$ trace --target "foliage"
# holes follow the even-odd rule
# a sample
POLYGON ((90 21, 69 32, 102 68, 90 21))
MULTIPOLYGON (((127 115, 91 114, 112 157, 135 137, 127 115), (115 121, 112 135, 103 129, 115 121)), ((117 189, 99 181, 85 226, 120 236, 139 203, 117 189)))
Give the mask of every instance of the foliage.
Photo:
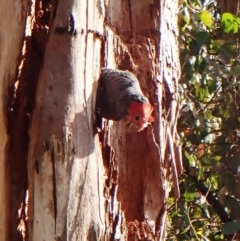
POLYGON ((215 1, 183 0, 179 12, 180 24, 180 47, 182 74, 179 87, 181 107, 181 113, 178 123, 178 128, 183 144, 183 152, 184 172, 180 179, 181 198, 177 203, 177 209, 170 198, 169 202, 169 215, 168 240, 221 240, 239 238, 237 233, 240 229, 240 190, 238 186, 240 179, 239 173, 240 157, 239 153, 240 149, 240 84, 239 79, 240 71, 238 42, 240 18, 230 13, 221 13, 219 7, 215 1))

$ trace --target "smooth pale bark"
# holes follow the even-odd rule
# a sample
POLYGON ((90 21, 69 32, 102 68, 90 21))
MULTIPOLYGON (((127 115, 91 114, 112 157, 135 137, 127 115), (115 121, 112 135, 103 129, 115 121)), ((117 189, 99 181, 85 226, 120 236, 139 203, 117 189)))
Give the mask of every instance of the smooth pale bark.
POLYGON ((0 105, 0 128, 1 132, 0 143, 0 192, 0 236, 1 240, 7 240, 7 232, 9 219, 14 218, 9 216, 9 189, 11 184, 11 178, 8 177, 8 168, 9 166, 7 162, 9 154, 8 149, 7 125, 8 125, 7 115, 11 110, 9 105, 10 91, 13 91, 14 81, 16 81, 22 48, 27 10, 27 0, 19 1, 10 0, 8 1, 0 0, 0 94, 1 98, 0 105))
POLYGON ((102 11, 104 7, 103 2, 95 1, 59 1, 57 6, 52 6, 53 11, 50 23, 50 32, 45 53, 44 63, 37 88, 37 99, 30 132, 29 167, 29 232, 30 240, 38 241, 47 240, 95 240, 102 236, 105 229, 103 209, 104 204, 103 195, 103 171, 104 171, 98 139, 93 130, 94 97, 96 90, 96 81, 99 75, 100 67, 100 58, 101 40, 95 37, 91 31, 96 29, 102 33, 104 17, 102 11))

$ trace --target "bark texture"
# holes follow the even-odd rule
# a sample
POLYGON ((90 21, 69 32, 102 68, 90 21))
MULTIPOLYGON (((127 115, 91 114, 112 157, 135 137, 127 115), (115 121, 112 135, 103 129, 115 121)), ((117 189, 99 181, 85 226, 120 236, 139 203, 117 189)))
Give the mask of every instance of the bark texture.
POLYGON ((30 142, 28 162, 29 180, 29 234, 30 240, 96 240, 103 236, 103 232, 105 228, 103 209, 103 171, 100 149, 97 141, 97 137, 93 131, 94 95, 96 91, 96 81, 100 72, 100 56, 101 42, 91 31, 97 28, 100 32, 103 27, 103 3, 99 1, 61 1, 52 5, 49 37, 46 47, 43 68, 40 75, 37 88, 36 105, 33 115, 30 133, 30 142))
MULTIPOLYGON (((0 220, 0 240, 6 240, 10 239, 8 233, 12 231, 11 227, 14 226, 14 240, 18 240, 18 237, 22 235, 17 229, 19 223, 18 214, 18 210, 24 201, 24 194, 23 190, 19 184, 19 176, 22 170, 21 166, 24 161, 20 156, 12 163, 12 155, 11 151, 13 146, 13 129, 16 124, 15 100, 16 96, 15 87, 14 85, 18 79, 19 74, 19 70, 18 68, 21 61, 23 40, 24 36, 26 18, 27 14, 27 0, 19 1, 6 1, 0 0, 0 14, 1 18, 0 25, 0 94, 1 98, 0 105, 0 129, 1 133, 0 142, 0 193, 0 211, 1 215, 0 220)), ((17 129, 14 131, 22 131, 17 129)), ((25 186, 26 184, 26 177, 25 179, 25 186)))
POLYGON ((6 21, 0 21, 0 43, 1 55, 0 70, 1 80, 0 91, 2 97, 0 119, 2 156, 0 172, 0 210, 2 214, 0 221, 0 236, 2 240, 24 240, 24 235, 17 230, 19 222, 28 220, 27 227, 27 240, 31 241, 56 240, 60 241, 99 240, 164 240, 165 231, 166 204, 173 181, 175 185, 175 197, 179 196, 177 177, 181 170, 180 148, 176 131, 176 122, 178 113, 177 96, 177 84, 180 70, 177 42, 177 1, 137 0, 114 1, 110 0, 65 1, 35 0, 33 11, 34 18, 31 35, 26 38, 26 51, 25 60, 19 72, 17 70, 23 42, 25 21, 27 17, 27 2, 18 3, 14 1, 1 4, 7 8, 0 8, 1 16, 6 21), (133 72, 138 78, 144 94, 154 107, 155 122, 142 132, 129 134, 116 122, 104 122, 104 129, 99 133, 95 133, 94 118, 96 90, 101 67, 112 67, 133 72), (27 205, 27 217, 17 217, 18 208, 24 216, 25 210, 27 205), (7 114, 9 104, 14 103, 13 112, 7 114), (6 179, 7 160, 10 168, 6 179), (12 92, 8 95, 8 86, 12 86, 12 92), (29 200, 25 201, 27 189, 29 194, 29 200), (10 199, 8 208, 6 202, 6 196, 10 199), (8 211, 9 220, 7 220, 5 209, 8 211), (18 86, 15 92, 14 86, 17 82, 18 86), (12 22, 12 15, 17 21, 12 22))
POLYGON ((156 120, 153 126, 139 133, 133 134, 126 133, 118 123, 114 123, 110 128, 106 128, 103 140, 105 165, 108 170, 108 178, 105 184, 105 194, 108 200, 107 211, 110 215, 107 227, 112 227, 113 232, 112 240, 163 240, 165 235, 166 202, 168 198, 173 180, 175 185, 175 197, 179 198, 178 182, 177 178, 182 169, 180 147, 176 127, 176 123, 178 115, 177 94, 177 85, 180 74, 179 54, 177 44, 178 31, 177 24, 177 1, 143 1, 133 0, 117 2, 110 1, 106 9, 107 19, 105 26, 105 33, 107 40, 105 44, 105 64, 109 67, 116 66, 121 69, 131 70, 138 78, 144 93, 155 107, 155 113, 156 120))
POLYGON ((240 12, 240 2, 239 0, 233 1, 221 0, 217 0, 218 4, 220 5, 221 11, 222 13, 227 12, 233 13, 234 14, 238 16, 240 12))

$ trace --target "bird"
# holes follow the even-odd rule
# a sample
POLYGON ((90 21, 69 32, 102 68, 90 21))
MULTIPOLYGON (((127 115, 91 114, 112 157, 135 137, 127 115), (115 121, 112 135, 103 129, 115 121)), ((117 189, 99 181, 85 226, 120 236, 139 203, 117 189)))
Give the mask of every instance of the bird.
POLYGON ((118 121, 123 125, 127 132, 137 132, 141 131, 147 127, 150 123, 154 121, 154 117, 152 115, 154 109, 146 96, 144 96, 140 87, 139 82, 135 75, 129 71, 125 71, 111 68, 102 68, 100 76, 98 82, 96 102, 95 112, 97 116, 99 116, 109 120, 118 121))

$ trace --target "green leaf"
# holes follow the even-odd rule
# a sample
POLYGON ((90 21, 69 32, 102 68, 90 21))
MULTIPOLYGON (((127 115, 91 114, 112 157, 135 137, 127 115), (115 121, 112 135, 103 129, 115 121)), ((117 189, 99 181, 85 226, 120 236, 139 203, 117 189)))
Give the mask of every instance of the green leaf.
POLYGON ((215 80, 208 80, 207 83, 208 89, 210 94, 215 91, 218 87, 218 82, 215 80))
POLYGON ((209 33, 205 32, 196 32, 193 36, 193 38, 191 42, 190 43, 189 47, 192 54, 198 54, 199 50, 201 49, 203 45, 207 45, 205 46, 209 47, 211 43, 211 39, 209 33))
POLYGON ((210 184, 211 182, 211 186, 213 189, 217 189, 218 188, 219 180, 219 175, 217 174, 212 174, 209 178, 210 184))
MULTIPOLYGON (((221 53, 228 57, 229 59, 229 60, 233 58, 236 58, 238 56, 238 52, 236 48, 237 47, 235 47, 231 45, 223 45, 221 48, 221 52, 219 53, 221 53)), ((238 63, 235 65, 239 65, 238 63)))
POLYGON ((222 185, 227 185, 231 187, 235 187, 237 182, 236 181, 235 177, 233 173, 227 172, 229 173, 224 174, 222 178, 222 185))
POLYGON ((188 195, 193 196, 190 198, 194 198, 196 193, 196 188, 195 184, 190 176, 189 176, 187 177, 186 177, 185 181, 185 185, 186 191, 185 189, 185 194, 188 195))
POLYGON ((203 230, 201 229, 199 229, 196 233, 201 236, 203 235, 203 230))
POLYGON ((204 25, 205 24, 208 28, 212 28, 212 17, 210 12, 206 11, 202 11, 199 15, 200 18, 204 25))
POLYGON ((223 112, 223 118, 227 119, 228 118, 230 117, 230 113, 228 108, 226 108, 223 112))
POLYGON ((202 101, 204 101, 207 96, 208 98, 209 93, 206 87, 205 88, 201 88, 200 91, 199 99, 202 101))
POLYGON ((211 119, 213 117, 212 112, 212 110, 207 110, 204 115, 205 115, 206 120, 207 119, 211 119))
POLYGON ((206 45, 207 47, 210 46, 211 42, 211 37, 210 39, 209 33, 205 32, 197 32, 197 33, 193 35, 196 41, 198 46, 201 47, 203 46, 201 45, 206 45))
POLYGON ((236 76, 240 75, 240 66, 233 66, 230 70, 230 74, 236 76))
POLYGON ((215 46, 221 46, 225 44, 226 42, 226 40, 219 39, 217 40, 212 40, 212 45, 215 46))
POLYGON ((182 216, 179 212, 175 210, 176 211, 174 211, 171 213, 170 214, 171 217, 176 217, 174 216, 181 217, 182 216))
POLYGON ((192 202, 193 201, 195 197, 195 193, 185 192, 184 195, 185 201, 188 202, 192 202))
POLYGON ((223 224, 221 229, 223 234, 228 235, 234 234, 235 233, 239 231, 240 229, 240 223, 238 222, 228 222, 223 224))
POLYGON ((238 31, 239 22, 239 18, 235 15, 230 13, 224 13, 222 16, 221 21, 222 27, 224 32, 227 33, 237 33, 238 31))
POLYGON ((204 165, 208 166, 213 165, 213 159, 208 156, 203 156, 201 159, 201 164, 204 165))
POLYGON ((188 159, 189 163, 191 166, 195 164, 195 161, 193 157, 186 151, 185 152, 185 157, 188 159))

